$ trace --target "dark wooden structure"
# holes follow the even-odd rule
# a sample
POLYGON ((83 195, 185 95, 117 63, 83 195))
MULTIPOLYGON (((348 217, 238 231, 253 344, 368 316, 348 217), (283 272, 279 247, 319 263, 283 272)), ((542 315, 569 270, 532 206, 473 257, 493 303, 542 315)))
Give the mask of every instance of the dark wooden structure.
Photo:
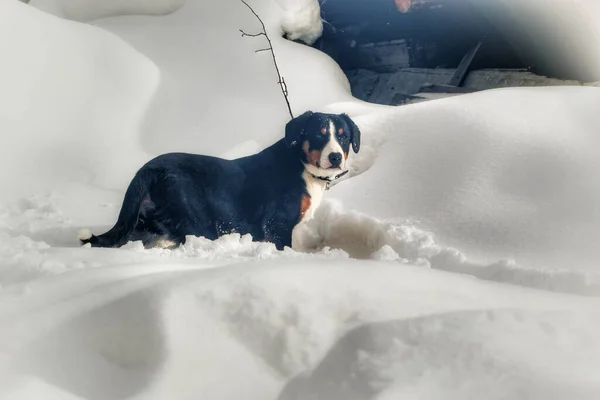
POLYGON ((396 105, 419 100, 432 94, 452 95, 499 87, 575 84, 582 84, 576 81, 564 81, 536 75, 536 66, 524 63, 507 40, 470 0, 323 0, 322 5, 322 17, 325 22, 323 35, 314 45, 337 61, 348 77, 355 97, 379 104, 396 105))
POLYGON ((408 57, 408 66, 418 68, 456 68, 469 50, 486 36, 486 46, 481 47, 474 68, 527 68, 513 52, 511 47, 495 29, 468 0, 411 0, 408 13, 398 11, 398 0, 326 0, 322 6, 322 17, 327 22, 322 39, 316 45, 330 55, 345 69, 362 68, 364 61, 374 51, 378 57, 383 51, 385 46, 390 46, 390 53, 397 51, 398 43, 402 41, 408 57))

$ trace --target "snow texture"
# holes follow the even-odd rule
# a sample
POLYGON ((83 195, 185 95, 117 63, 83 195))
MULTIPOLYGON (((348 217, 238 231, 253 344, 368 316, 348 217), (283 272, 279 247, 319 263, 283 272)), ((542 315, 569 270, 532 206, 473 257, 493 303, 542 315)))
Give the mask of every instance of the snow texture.
MULTIPOLYGON (((214 241, 192 237, 178 250, 146 249, 134 242, 119 249, 79 248, 76 236, 84 227, 98 233, 114 223, 126 185, 142 163, 161 152, 186 151, 232 158, 258 151, 281 137, 288 118, 269 54, 253 52, 266 46, 262 38, 240 37, 239 29, 257 33, 261 25, 242 3, 234 0, 51 2, 0 1, 0 128, 3 133, 0 165, 0 400, 50 399, 323 399, 332 400, 445 399, 596 399, 600 390, 600 298, 599 253, 600 147, 598 141, 600 89, 576 87, 496 90, 402 107, 375 106, 351 98, 347 78, 329 56, 280 35, 311 43, 323 29, 315 0, 255 0, 250 2, 265 22, 288 86, 293 111, 347 112, 363 131, 361 153, 351 156, 351 173, 331 189, 313 219, 299 228, 299 247, 278 252, 272 244, 252 242, 252 237, 231 234, 214 241)), ((580 21, 582 31, 597 29, 589 19, 580 21)))
POLYGON ((139 15, 164 15, 172 13, 181 7, 187 0, 77 0, 32 0, 29 4, 44 10, 73 20, 82 21, 88 21, 104 17, 138 14, 139 15))
POLYGON ((282 28, 284 33, 289 40, 299 40, 308 44, 313 44, 321 35, 323 30, 323 26, 320 14, 320 8, 318 0, 278 0, 278 2, 284 10, 282 17, 282 28))

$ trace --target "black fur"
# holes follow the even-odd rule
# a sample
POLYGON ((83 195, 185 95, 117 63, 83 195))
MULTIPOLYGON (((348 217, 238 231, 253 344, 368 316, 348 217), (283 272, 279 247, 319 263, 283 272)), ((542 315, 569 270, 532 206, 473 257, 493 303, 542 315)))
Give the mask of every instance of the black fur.
POLYGON ((319 133, 324 123, 332 120, 348 134, 337 139, 347 153, 350 141, 356 153, 360 144, 360 132, 349 116, 314 113, 310 111, 286 123, 285 138, 254 155, 233 160, 227 160, 210 156, 181 153, 170 153, 159 156, 148 162, 136 173, 125 194, 121 210, 115 226, 106 233, 80 241, 96 247, 119 247, 130 241, 141 240, 146 247, 151 247, 159 240, 167 239, 178 245, 184 243, 186 235, 201 236, 213 240, 224 234, 235 232, 242 234, 250 233, 255 241, 270 241, 280 250, 287 246, 291 247, 292 230, 301 219, 302 198, 308 195, 302 175, 305 169, 306 155, 301 144, 307 140, 311 147, 322 148, 323 135, 319 133))
POLYGON ((288 147, 293 147, 297 146, 303 135, 305 135, 305 127, 308 121, 314 114, 312 111, 306 111, 306 112, 288 122, 285 129, 285 140, 288 147))
POLYGON ((341 114, 341 116, 350 127, 350 139, 354 153, 358 153, 360 148, 361 134, 360 130, 354 122, 349 116, 345 114, 341 114))

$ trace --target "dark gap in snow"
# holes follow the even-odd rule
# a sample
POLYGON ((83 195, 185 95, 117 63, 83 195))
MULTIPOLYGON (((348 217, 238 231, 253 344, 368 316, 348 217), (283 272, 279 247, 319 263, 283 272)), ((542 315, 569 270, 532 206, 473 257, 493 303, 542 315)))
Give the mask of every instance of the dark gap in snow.
POLYGON ((323 36, 312 45, 329 55, 338 63, 349 79, 353 95, 359 99, 379 104, 393 105, 501 87, 532 86, 581 85, 584 77, 561 70, 535 59, 523 59, 523 49, 514 47, 515 43, 506 37, 503 29, 510 29, 509 20, 504 20, 505 27, 488 19, 489 12, 485 13, 468 0, 321 0, 321 13, 324 24, 323 36), (480 41, 481 45, 470 62, 463 61, 467 53, 476 46, 480 41), (462 74, 456 72, 462 61, 464 69, 462 74))

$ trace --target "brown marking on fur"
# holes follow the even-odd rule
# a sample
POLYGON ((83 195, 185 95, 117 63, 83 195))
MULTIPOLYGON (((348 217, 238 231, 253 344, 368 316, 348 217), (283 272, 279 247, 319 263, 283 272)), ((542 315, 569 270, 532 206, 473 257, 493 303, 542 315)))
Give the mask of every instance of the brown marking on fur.
POLYGON ((341 135, 345 132, 344 131, 341 127, 338 131, 339 135, 341 135))
POLYGON ((317 167, 319 167, 319 163, 321 156, 321 151, 314 150, 312 151, 309 150, 310 145, 308 141, 303 142, 303 149, 306 155, 308 162, 313 165, 317 167))
POLYGON ((319 167, 319 163, 321 156, 321 151, 311 151, 309 154, 309 159, 311 164, 315 166, 319 167))
POLYGON ((322 133, 320 134, 327 134, 327 129, 326 128, 322 128, 320 132, 322 133))
POLYGON ((344 156, 345 160, 347 160, 349 155, 349 152, 344 152, 344 156))
POLYGON ((306 212, 307 212, 311 205, 311 200, 310 196, 307 195, 303 195, 301 202, 300 219, 301 221, 304 217, 306 212))

